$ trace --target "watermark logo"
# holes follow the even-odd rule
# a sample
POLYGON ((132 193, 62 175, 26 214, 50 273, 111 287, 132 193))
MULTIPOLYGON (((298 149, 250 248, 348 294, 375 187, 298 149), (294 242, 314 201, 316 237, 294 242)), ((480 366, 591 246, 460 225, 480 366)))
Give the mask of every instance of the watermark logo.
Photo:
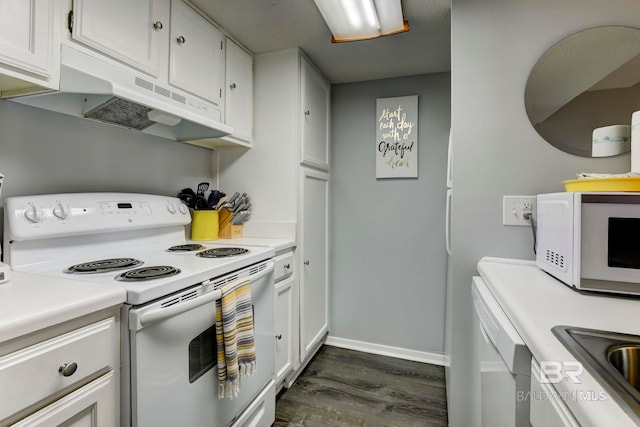
POLYGON ((581 384, 579 377, 585 371, 582 363, 575 361, 568 361, 564 362, 556 361, 540 361, 540 383, 555 384, 560 383, 565 378, 571 381, 575 384, 581 384))

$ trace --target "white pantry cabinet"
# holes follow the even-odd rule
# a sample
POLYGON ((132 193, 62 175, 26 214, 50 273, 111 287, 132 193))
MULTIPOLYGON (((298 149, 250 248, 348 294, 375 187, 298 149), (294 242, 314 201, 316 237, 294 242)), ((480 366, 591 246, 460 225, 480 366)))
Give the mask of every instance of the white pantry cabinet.
POLYGON ((283 225, 293 224, 292 236, 296 242, 293 306, 292 312, 295 335, 293 369, 286 377, 288 386, 320 346, 328 331, 327 306, 329 290, 327 244, 328 240, 329 120, 329 85, 298 48, 253 56, 254 78, 254 135, 251 151, 218 149, 218 166, 219 186, 250 194, 254 208, 251 217, 244 230, 261 230, 261 234, 252 237, 284 237, 268 234, 270 229, 281 230, 283 225), (303 147, 308 142, 310 148, 303 147))
POLYGON ((300 354, 301 360, 305 360, 314 350, 322 339, 328 332, 328 236, 329 176, 326 172, 322 172, 307 168, 301 168, 301 214, 299 227, 300 233, 300 257, 302 261, 300 280, 300 354))
POLYGON ((0 425, 16 422, 15 426, 86 425, 108 427, 117 425, 119 409, 119 314, 115 311, 62 324, 50 330, 0 345, 0 383, 11 386, 0 388, 0 425))
POLYGON ((59 85, 59 35, 60 25, 55 24, 60 21, 61 2, 57 0, 0 0, 0 95, 5 96, 42 91, 46 89, 57 89, 59 85))

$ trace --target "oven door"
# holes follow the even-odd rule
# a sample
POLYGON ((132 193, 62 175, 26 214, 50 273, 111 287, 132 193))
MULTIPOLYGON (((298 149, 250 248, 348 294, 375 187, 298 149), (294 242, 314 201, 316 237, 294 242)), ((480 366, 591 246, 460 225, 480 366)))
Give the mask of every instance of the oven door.
POLYGON ((244 410, 274 376, 273 260, 263 263, 266 267, 256 274, 249 274, 250 268, 229 275, 241 277, 250 275, 252 300, 254 307, 255 340, 257 369, 253 376, 242 377, 239 396, 233 399, 219 399, 217 395, 216 347, 215 334, 215 300, 220 298, 220 290, 203 291, 201 284, 144 307, 131 309, 129 314, 131 381, 131 414, 133 426, 196 426, 213 425, 226 426, 244 410))
POLYGON ((580 250, 579 288, 627 293, 640 294, 640 245, 636 242, 640 241, 640 196, 634 195, 591 195, 583 194, 581 207, 580 250))

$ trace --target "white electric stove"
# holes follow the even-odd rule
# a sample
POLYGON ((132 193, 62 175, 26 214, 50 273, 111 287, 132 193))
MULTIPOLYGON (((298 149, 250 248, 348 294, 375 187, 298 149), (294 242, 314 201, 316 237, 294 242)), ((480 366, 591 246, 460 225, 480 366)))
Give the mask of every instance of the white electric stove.
POLYGON ((275 401, 273 390, 274 361, 273 266, 274 249, 266 246, 224 245, 217 242, 193 242, 186 238, 185 230, 191 220, 188 208, 177 198, 153 195, 122 193, 71 193, 6 198, 5 203, 4 260, 13 270, 124 287, 127 292, 127 301, 122 314, 122 425, 144 426, 167 425, 199 426, 211 423, 223 426, 252 422, 256 425, 270 425, 273 421, 275 401), (257 374, 244 380, 238 398, 233 400, 219 400, 216 394, 215 301, 220 298, 220 287, 229 281, 245 277, 250 280, 254 309, 257 374))

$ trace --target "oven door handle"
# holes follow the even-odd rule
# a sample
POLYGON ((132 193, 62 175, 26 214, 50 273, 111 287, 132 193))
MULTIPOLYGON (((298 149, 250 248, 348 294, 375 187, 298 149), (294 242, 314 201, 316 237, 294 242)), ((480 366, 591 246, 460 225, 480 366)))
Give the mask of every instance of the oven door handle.
POLYGON ((139 330, 151 324, 180 314, 221 298, 222 296, 222 290, 217 289, 200 296, 192 300, 185 302, 166 308, 161 308, 144 311, 130 311, 130 330, 139 330))

